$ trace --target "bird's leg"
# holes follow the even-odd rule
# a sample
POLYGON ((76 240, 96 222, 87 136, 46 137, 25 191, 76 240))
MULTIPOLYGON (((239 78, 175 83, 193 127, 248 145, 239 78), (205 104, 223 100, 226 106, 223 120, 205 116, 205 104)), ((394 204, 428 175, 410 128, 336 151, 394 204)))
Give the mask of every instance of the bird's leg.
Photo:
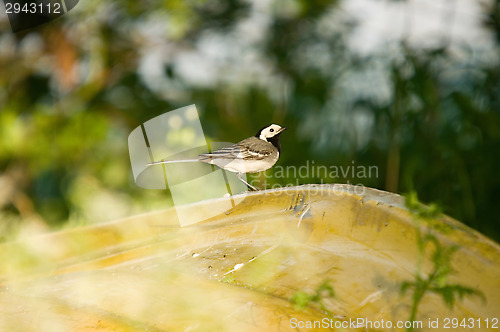
POLYGON ((247 187, 253 189, 251 190, 257 191, 258 189, 253 186, 246 181, 242 178, 242 174, 240 173, 238 173, 238 179, 243 182, 243 183, 247 185, 247 187))

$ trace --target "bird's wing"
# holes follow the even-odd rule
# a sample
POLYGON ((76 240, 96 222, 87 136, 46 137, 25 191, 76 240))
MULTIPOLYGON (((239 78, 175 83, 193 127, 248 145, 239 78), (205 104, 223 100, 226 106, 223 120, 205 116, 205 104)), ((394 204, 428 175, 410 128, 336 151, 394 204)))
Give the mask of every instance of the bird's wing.
MULTIPOLYGON (((269 156, 273 151, 266 146, 262 148, 260 140, 252 142, 248 138, 238 143, 225 148, 220 149, 212 152, 212 153, 201 154, 199 159, 241 159, 245 160, 250 159, 255 159, 259 160, 269 156)), ((261 142, 265 144, 270 144, 263 141, 261 142)))

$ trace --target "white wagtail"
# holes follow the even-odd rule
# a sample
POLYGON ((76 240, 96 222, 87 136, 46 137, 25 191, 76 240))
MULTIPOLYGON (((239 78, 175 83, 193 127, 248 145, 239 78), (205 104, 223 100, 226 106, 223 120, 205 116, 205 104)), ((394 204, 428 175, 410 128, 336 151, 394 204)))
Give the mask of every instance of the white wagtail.
POLYGON ((215 165, 225 170, 233 172, 238 174, 238 179, 254 190, 258 190, 242 178, 242 174, 247 173, 256 173, 264 171, 272 167, 278 160, 281 152, 280 135, 286 128, 280 126, 275 123, 263 128, 254 136, 245 139, 231 146, 208 153, 201 154, 195 159, 171 160, 166 160, 150 163, 148 166, 171 163, 188 162, 202 162, 215 165))

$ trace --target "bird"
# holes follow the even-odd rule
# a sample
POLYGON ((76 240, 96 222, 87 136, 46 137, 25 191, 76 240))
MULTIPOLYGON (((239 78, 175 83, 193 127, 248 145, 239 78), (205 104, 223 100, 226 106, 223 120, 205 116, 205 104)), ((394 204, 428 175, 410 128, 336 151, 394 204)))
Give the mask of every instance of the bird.
POLYGON ((242 178, 242 175, 248 173, 258 173, 269 169, 275 165, 279 158, 281 153, 281 146, 280 139, 281 133, 287 129, 276 124, 272 124, 259 130, 256 135, 242 140, 236 144, 207 153, 200 154, 197 158, 192 159, 170 160, 164 160, 150 163, 146 166, 152 166, 162 164, 185 162, 201 162, 214 165, 231 172, 237 173, 238 179, 244 183, 249 189, 258 190, 242 178))

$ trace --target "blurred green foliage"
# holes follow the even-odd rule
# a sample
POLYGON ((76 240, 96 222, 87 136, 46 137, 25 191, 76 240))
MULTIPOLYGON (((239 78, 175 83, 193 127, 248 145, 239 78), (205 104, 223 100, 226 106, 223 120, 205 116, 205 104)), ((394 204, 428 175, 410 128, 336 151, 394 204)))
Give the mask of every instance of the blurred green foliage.
MULTIPOLYGON (((486 297, 481 291, 464 285, 450 282, 450 277, 457 272, 452 266, 451 261, 452 257, 461 247, 457 245, 448 245, 442 244, 436 235, 433 234, 433 229, 437 229, 440 233, 444 231, 439 220, 441 214, 438 207, 433 204, 426 206, 419 202, 416 192, 411 192, 405 195, 405 203, 406 207, 413 217, 416 235, 418 252, 417 263, 413 280, 402 281, 400 291, 402 296, 408 291, 412 291, 412 304, 410 314, 408 321, 415 321, 417 316, 419 306, 426 294, 431 293, 439 295, 451 311, 456 303, 456 302, 461 301, 467 296, 471 297, 475 296, 486 302, 486 297), (432 268, 430 272, 426 273, 423 272, 423 265, 426 258, 426 247, 432 247, 432 253, 429 258, 432 263, 432 268), (430 227, 425 230, 422 226, 423 222, 430 227)), ((413 332, 413 326, 406 329, 413 332)))
POLYGON ((325 280, 322 284, 319 285, 313 294, 309 294, 304 291, 298 291, 291 297, 290 302, 294 305, 296 309, 303 310, 310 305, 319 307, 318 308, 329 316, 333 317, 333 315, 326 307, 323 301, 327 299, 331 299, 335 298, 335 294, 334 287, 331 285, 329 280, 325 280))
POLYGON ((4 240, 25 224, 24 230, 38 232, 52 227, 99 222, 172 205, 168 193, 138 188, 132 179, 126 139, 130 131, 148 119, 179 107, 196 103, 206 135, 214 141, 236 141, 254 134, 257 129, 272 122, 291 128, 282 136, 283 152, 279 165, 298 167, 314 160, 316 166, 378 166, 378 176, 355 178, 350 173, 343 176, 267 177, 267 186, 312 183, 350 182, 397 192, 417 191, 423 201, 439 203, 445 212, 495 239, 500 240, 500 222, 494 209, 500 196, 500 180, 497 176, 500 154, 500 6, 498 0, 484 4, 481 26, 495 38, 491 48, 485 51, 466 45, 458 46, 460 57, 447 40, 434 47, 419 47, 403 41, 379 51, 361 55, 347 46, 358 23, 343 12, 340 2, 327 0, 250 2, 239 0, 101 2, 91 0, 82 2, 63 18, 32 30, 12 34, 6 18, 0 21, 0 231, 4 240))

